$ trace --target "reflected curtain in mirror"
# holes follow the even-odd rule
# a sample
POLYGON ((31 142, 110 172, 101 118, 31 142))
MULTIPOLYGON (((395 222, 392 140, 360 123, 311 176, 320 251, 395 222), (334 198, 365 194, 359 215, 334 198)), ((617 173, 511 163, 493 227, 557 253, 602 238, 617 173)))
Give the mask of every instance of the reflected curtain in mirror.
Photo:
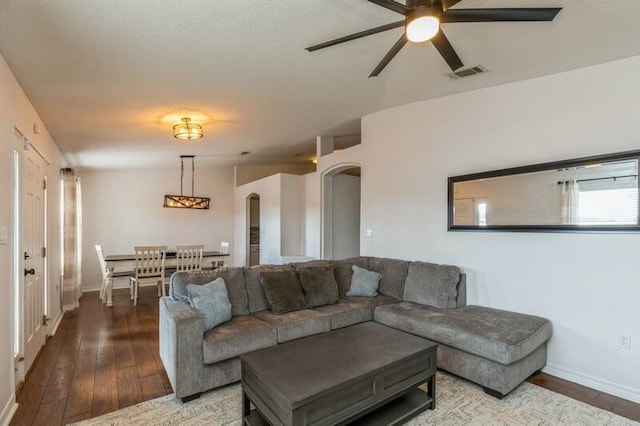
POLYGON ((449 178, 449 194, 448 213, 450 230, 555 231, 640 231, 638 224, 638 161, 640 151, 618 153, 560 161, 453 177, 449 178))

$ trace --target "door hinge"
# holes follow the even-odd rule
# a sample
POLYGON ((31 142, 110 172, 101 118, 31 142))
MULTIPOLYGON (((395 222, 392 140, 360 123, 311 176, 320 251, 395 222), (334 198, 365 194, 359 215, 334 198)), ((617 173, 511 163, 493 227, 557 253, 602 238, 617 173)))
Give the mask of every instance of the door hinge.
POLYGON ((45 326, 46 326, 48 322, 51 319, 45 315, 43 315, 42 318, 42 325, 45 326))
POLYGON ((46 257, 47 253, 47 251, 46 247, 42 247, 41 251, 41 255, 43 258, 46 257))
POLYGON ((46 190, 47 188, 47 180, 45 179, 43 179, 43 190, 46 190))

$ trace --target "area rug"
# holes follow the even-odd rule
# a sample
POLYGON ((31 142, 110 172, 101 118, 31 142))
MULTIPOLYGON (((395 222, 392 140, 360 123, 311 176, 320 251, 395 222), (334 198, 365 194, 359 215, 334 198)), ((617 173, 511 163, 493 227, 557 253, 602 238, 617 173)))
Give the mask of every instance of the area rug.
MULTIPOLYGON (((447 426, 474 425, 640 425, 633 421, 526 382, 522 384, 501 401, 485 394, 479 386, 456 377, 439 371, 437 375, 437 402, 435 410, 427 410, 407 423, 407 426, 430 425, 447 426)), ((82 426, 103 425, 194 425, 241 425, 241 392, 239 384, 233 384, 204 394, 199 399, 183 404, 170 395, 148 401, 91 419, 73 424, 82 426)))

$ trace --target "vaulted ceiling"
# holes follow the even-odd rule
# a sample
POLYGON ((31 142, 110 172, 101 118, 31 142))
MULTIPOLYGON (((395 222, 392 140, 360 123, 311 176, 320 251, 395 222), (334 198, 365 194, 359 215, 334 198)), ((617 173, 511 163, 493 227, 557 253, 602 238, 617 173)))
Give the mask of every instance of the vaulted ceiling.
POLYGON ((0 0, 0 51, 72 167, 95 169, 175 166, 179 154, 196 154, 200 165, 261 164, 306 161, 313 155, 316 135, 335 135, 338 146, 353 144, 359 140, 360 117, 393 106, 531 78, 640 55, 640 0, 462 0, 454 8, 527 7, 563 7, 553 22, 454 23, 441 25, 466 67, 480 65, 489 72, 455 81, 446 75, 451 71, 431 43, 408 44, 376 79, 367 77, 402 33, 402 27, 311 53, 304 47, 401 19, 399 15, 365 0, 81 0, 0 0), (171 128, 185 115, 204 126, 205 137, 198 142, 181 142, 173 138, 171 128))

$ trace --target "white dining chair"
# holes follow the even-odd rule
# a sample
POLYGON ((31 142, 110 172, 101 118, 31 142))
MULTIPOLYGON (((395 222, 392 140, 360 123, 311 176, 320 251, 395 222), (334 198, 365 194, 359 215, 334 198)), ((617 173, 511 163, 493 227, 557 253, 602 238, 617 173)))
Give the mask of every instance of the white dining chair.
MULTIPOLYGON (((223 241, 221 242, 220 251, 219 249, 220 254, 228 254, 229 252, 229 242, 227 241, 223 241)), ((224 258, 223 256, 220 260, 213 262, 215 268, 220 268, 224 267, 224 258)))
POLYGON ((202 262, 204 245, 176 245, 176 265, 169 268, 165 268, 165 284, 169 284, 170 278, 173 273, 179 271, 202 271, 202 262))
MULTIPOLYGON (((106 287, 108 276, 108 270, 102 246, 100 244, 96 244, 95 247, 97 254, 102 275, 102 281, 100 293, 100 299, 104 300, 105 297, 106 287)), ((133 278, 133 271, 122 271, 116 272, 114 271, 112 275, 112 279, 126 277, 129 279, 129 285, 131 286, 133 278)))
POLYGON ((155 283, 158 287, 158 296, 165 296, 164 278, 165 272, 165 264, 167 245, 163 246, 135 246, 135 261, 133 291, 133 296, 134 306, 137 305, 139 286, 145 283, 155 283))

